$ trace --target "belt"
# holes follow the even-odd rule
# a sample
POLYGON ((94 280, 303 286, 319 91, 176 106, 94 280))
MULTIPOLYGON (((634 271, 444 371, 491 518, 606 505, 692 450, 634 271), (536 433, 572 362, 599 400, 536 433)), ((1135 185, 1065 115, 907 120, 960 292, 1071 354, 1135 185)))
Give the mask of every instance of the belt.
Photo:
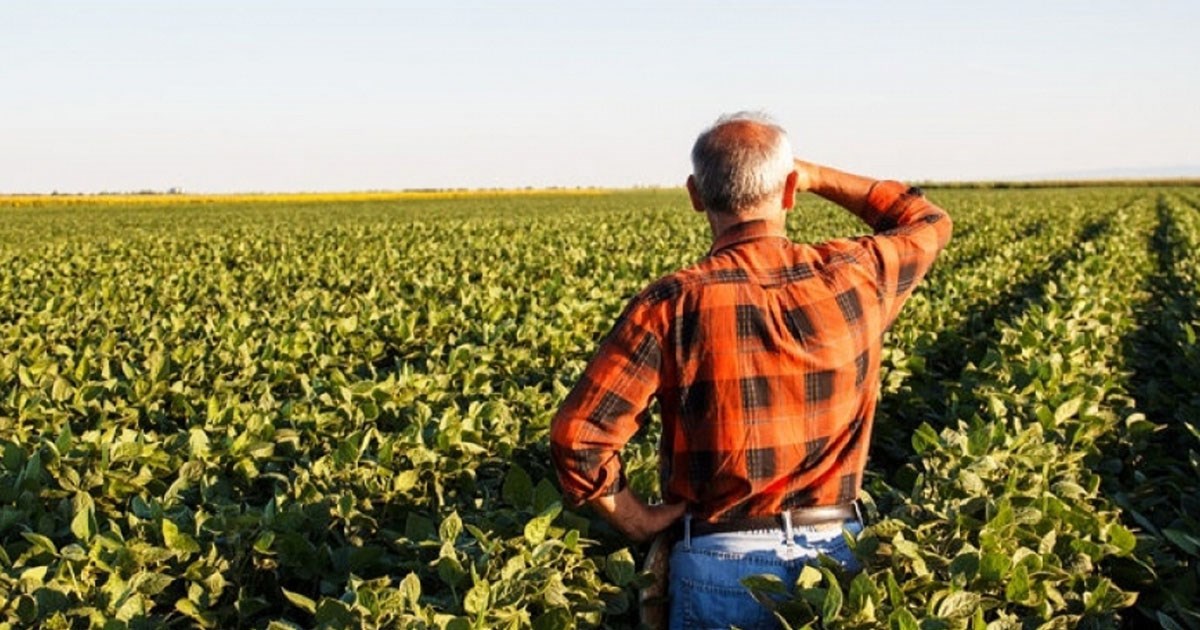
MULTIPOLYGON (((774 515, 741 518, 733 520, 712 522, 692 521, 690 527, 692 536, 701 536, 710 534, 757 530, 782 529, 784 526, 783 513, 774 515)), ((790 513, 793 527, 822 525, 836 523, 851 519, 859 519, 859 511, 854 503, 808 507, 794 509, 790 513)))

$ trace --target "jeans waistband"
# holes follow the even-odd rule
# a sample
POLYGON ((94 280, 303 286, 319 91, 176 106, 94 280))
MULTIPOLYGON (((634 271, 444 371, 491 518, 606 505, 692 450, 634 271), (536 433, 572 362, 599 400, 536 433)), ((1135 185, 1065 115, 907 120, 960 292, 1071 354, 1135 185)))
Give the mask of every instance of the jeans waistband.
POLYGON ((853 519, 862 519, 856 503, 848 503, 836 505, 799 508, 775 515, 742 518, 725 521, 709 522, 695 521, 685 516, 686 524, 690 526, 690 535, 697 536, 720 533, 761 530, 789 530, 793 527, 805 526, 834 525, 853 519))

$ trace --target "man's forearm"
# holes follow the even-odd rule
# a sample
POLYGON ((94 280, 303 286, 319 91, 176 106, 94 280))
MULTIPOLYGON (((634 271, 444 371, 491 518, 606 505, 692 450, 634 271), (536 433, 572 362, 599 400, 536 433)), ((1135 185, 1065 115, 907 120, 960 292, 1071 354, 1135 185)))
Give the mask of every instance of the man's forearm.
POLYGON ((827 166, 796 160, 796 171, 807 173, 807 191, 811 192, 843 207, 865 220, 869 208, 866 197, 877 180, 867 177, 844 172, 827 166))
POLYGON ((611 525, 636 542, 640 542, 651 538, 680 518, 686 510, 686 503, 668 504, 649 506, 626 487, 614 495, 598 497, 588 501, 589 505, 611 525))

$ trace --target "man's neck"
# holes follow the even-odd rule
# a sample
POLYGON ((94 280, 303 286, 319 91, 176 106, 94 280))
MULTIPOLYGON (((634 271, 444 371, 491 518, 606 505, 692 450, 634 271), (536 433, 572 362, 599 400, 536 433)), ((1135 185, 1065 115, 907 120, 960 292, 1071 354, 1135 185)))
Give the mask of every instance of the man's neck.
POLYGON ((744 218, 739 223, 727 224, 720 233, 714 235, 713 243, 710 249, 710 254, 741 243, 768 238, 787 238, 785 226, 783 221, 766 218, 744 218))
POLYGON ((761 211, 737 214, 738 215, 710 212, 706 213, 712 233, 714 247, 724 238, 732 235, 731 230, 736 230, 738 226, 752 222, 761 222, 764 227, 758 229, 771 236, 786 236, 786 213, 777 210, 773 212, 765 212, 761 211))

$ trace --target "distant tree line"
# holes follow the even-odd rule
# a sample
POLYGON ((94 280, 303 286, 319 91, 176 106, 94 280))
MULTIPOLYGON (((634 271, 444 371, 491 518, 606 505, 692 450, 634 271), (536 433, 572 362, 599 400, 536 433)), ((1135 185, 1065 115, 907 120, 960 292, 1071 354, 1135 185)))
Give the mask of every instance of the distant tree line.
POLYGON ((180 195, 185 193, 181 187, 171 187, 164 191, 151 189, 144 189, 133 191, 104 191, 93 193, 79 193, 61 192, 56 190, 51 192, 49 196, 79 196, 83 195, 90 196, 117 196, 140 195, 180 195))

